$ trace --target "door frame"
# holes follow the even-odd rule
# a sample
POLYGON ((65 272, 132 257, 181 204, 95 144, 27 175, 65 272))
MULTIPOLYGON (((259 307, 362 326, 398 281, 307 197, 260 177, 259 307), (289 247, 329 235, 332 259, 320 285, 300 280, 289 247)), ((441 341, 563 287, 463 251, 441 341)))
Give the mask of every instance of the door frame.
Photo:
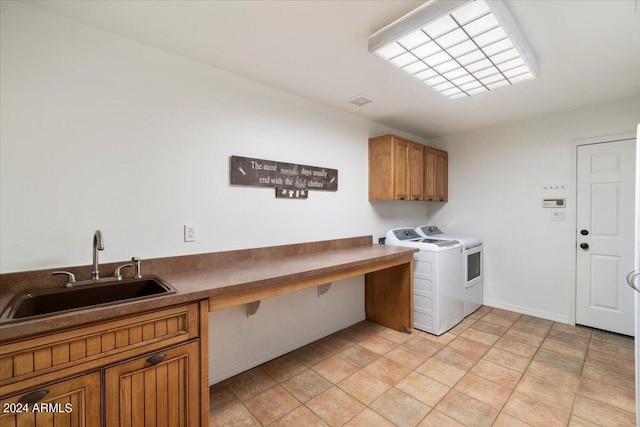
POLYGON ((569 324, 576 325, 577 276, 577 247, 576 243, 577 223, 577 166, 578 154, 577 150, 579 146, 636 139, 637 135, 634 131, 611 135, 578 139, 570 141, 571 157, 571 176, 569 190, 567 197, 567 211, 566 216, 569 229, 573 231, 573 237, 568 244, 568 249, 571 256, 570 282, 571 286, 569 297, 569 314, 568 318, 569 324))

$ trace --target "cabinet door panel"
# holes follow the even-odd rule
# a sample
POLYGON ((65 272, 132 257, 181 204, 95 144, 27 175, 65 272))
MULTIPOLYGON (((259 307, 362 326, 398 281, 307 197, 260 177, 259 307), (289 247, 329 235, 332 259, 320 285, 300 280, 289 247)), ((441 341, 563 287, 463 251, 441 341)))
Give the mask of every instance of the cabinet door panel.
POLYGON ((425 146, 425 151, 424 156, 425 160, 424 167, 424 175, 425 179, 424 190, 424 196, 425 200, 430 201, 436 200, 436 150, 425 146))
POLYGON ((105 372, 105 384, 106 394, 105 398, 106 422, 108 426, 154 427, 159 426, 194 426, 199 424, 199 349, 197 341, 162 351, 164 358, 155 364, 149 358, 161 353, 147 355, 122 364, 107 368, 105 372))
POLYGON ((3 412, 0 416, 0 425, 4 426, 29 427, 56 427, 60 426, 79 427, 89 427, 100 426, 101 422, 100 410, 101 394, 100 373, 98 371, 56 383, 47 385, 0 400, 3 412), (39 400, 31 397, 41 391, 47 393, 39 400), (30 403, 24 403, 26 399, 30 403))
POLYGON ((369 200, 394 200, 394 195, 393 147, 394 139, 391 135, 387 135, 369 139, 369 200))
POLYGON ((410 184, 411 192, 411 200, 417 201, 424 200, 423 183, 424 185, 424 147, 419 144, 411 144, 411 151, 410 156, 411 160, 410 175, 411 180, 410 184))
POLYGON ((443 151, 437 151, 436 156, 436 201, 448 201, 448 153, 443 151))

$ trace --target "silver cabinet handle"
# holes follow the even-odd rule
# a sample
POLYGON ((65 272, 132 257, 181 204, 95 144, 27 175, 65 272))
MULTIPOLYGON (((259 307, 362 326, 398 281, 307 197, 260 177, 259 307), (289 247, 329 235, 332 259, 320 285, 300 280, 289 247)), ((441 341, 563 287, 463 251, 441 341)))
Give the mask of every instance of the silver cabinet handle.
POLYGON ((640 276, 640 272, 635 272, 637 271, 633 270, 626 276, 626 280, 629 286, 635 290, 635 291, 640 292, 640 290, 634 283, 635 279, 639 276, 640 276))

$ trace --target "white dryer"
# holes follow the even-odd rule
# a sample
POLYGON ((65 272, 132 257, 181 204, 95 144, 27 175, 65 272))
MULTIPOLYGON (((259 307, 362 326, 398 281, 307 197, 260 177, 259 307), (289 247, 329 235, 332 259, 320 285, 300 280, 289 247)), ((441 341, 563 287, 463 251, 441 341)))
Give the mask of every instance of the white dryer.
POLYGON ((407 227, 389 230, 386 235, 385 244, 390 245, 418 248, 419 252, 414 254, 413 306, 414 328, 436 335, 440 335, 449 330, 463 320, 463 288, 459 286, 463 279, 462 275, 463 261, 461 242, 450 240, 439 240, 421 237, 413 228, 407 227))
POLYGON ((478 309, 483 303, 483 243, 481 239, 474 236, 451 234, 443 233, 436 225, 424 225, 414 229, 423 237, 439 240, 453 240, 462 242, 464 255, 463 260, 463 278, 460 285, 464 287, 464 316, 466 317, 478 309))

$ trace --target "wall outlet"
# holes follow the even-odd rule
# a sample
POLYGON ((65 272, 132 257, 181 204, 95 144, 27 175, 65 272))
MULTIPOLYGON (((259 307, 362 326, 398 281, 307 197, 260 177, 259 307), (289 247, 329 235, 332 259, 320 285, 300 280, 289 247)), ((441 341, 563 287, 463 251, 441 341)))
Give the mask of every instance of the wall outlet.
POLYGON ((187 242, 195 242, 196 240, 196 226, 192 224, 185 224, 184 227, 184 241, 187 242))

